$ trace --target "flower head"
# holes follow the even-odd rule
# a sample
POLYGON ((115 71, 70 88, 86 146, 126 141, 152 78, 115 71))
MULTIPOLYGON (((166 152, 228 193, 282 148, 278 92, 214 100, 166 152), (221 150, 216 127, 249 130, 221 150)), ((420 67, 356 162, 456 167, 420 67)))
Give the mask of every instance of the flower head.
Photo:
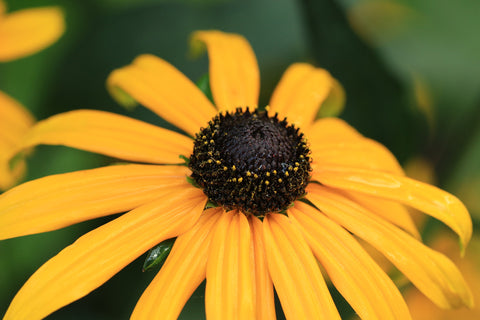
POLYGON ((371 244, 388 258, 421 291, 440 307, 449 308, 472 304, 471 294, 457 267, 443 255, 423 245, 404 205, 413 207, 444 222, 458 234, 463 245, 470 240, 472 226, 467 210, 457 198, 439 189, 407 178, 393 155, 382 145, 363 136, 343 121, 335 118, 316 119, 319 107, 329 94, 335 80, 324 70, 302 63, 289 66, 272 95, 268 108, 257 108, 259 74, 255 56, 247 41, 242 36, 214 31, 200 31, 193 35, 192 42, 195 48, 206 46, 210 59, 210 84, 215 105, 189 80, 170 64, 152 55, 141 55, 129 65, 114 71, 108 78, 108 88, 119 101, 128 105, 138 101, 186 133, 181 134, 126 117, 99 111, 80 110, 57 115, 37 124, 23 141, 24 149, 40 144, 58 144, 100 153, 140 164, 125 164, 46 177, 18 186, 0 197, 0 238, 7 238, 57 229, 85 220, 120 212, 128 212, 83 236, 37 270, 18 293, 7 312, 6 318, 41 318, 94 290, 151 247, 167 239, 177 237, 172 250, 160 271, 139 300, 132 315, 134 319, 175 319, 196 287, 206 278, 206 314, 209 319, 275 319, 274 287, 287 319, 340 319, 319 267, 323 266, 332 282, 362 319, 410 319, 408 308, 393 282, 365 251, 354 235, 371 244), (216 205, 205 210, 208 199, 216 205))
MULTIPOLYGON (((63 14, 58 8, 54 7, 27 9, 7 14, 5 2, 0 0, 0 62, 5 62, 21 58, 32 54, 45 48, 57 40, 64 33, 64 25, 63 14)), ((0 91, 0 191, 8 189, 20 180, 25 170, 25 162, 22 158, 12 159, 18 149, 19 141, 34 122, 33 116, 19 103, 11 97, 0 91)))

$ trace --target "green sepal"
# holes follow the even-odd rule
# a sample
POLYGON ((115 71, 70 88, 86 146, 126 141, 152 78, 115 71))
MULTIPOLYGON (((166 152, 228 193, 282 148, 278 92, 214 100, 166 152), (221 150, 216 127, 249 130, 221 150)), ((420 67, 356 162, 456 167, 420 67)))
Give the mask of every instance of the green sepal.
POLYGON ((144 262, 142 270, 143 272, 148 271, 157 266, 161 267, 167 258, 172 248, 176 238, 172 238, 164 241, 159 244, 148 251, 147 256, 144 262))
POLYGON ((202 76, 199 79, 196 83, 197 87, 202 91, 209 100, 213 103, 213 98, 211 90, 209 78, 209 74, 207 73, 202 76))
POLYGON ((190 162, 190 158, 187 157, 183 155, 179 155, 179 158, 183 160, 184 162, 184 164, 181 164, 188 167, 190 162))
POLYGON ((197 188, 201 188, 198 184, 192 177, 188 176, 186 176, 186 179, 188 183, 197 188))
POLYGON ((205 209, 214 208, 218 207, 218 203, 217 205, 216 203, 211 201, 212 200, 208 200, 204 208, 205 209))

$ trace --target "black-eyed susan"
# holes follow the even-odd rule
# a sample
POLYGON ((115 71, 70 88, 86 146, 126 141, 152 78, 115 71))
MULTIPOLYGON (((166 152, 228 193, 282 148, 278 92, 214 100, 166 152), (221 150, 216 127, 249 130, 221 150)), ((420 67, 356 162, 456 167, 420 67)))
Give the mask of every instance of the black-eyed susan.
POLYGON ((323 266, 332 282, 362 319, 410 319, 408 308, 396 286, 359 244, 355 235, 377 248, 427 296, 438 305, 446 308, 472 305, 471 294, 460 273, 450 260, 422 244, 404 205, 412 206, 444 222, 458 234, 463 246, 470 240, 472 227, 468 212, 459 200, 442 190, 407 178, 391 153, 380 144, 364 137, 341 120, 334 118, 315 120, 319 107, 329 94, 333 80, 328 72, 302 63, 289 66, 275 90, 266 110, 258 109, 259 73, 255 56, 247 41, 242 36, 214 31, 200 31, 193 35, 194 45, 206 45, 210 59, 210 84, 215 105, 189 80, 169 63, 151 55, 138 56, 132 64, 114 71, 108 79, 108 86, 114 96, 124 103, 138 101, 185 132, 180 134, 126 117, 105 112, 82 110, 60 114, 37 124, 24 140, 23 149, 40 144, 58 144, 100 153, 134 163, 50 176, 18 186, 0 197, 0 238, 8 238, 57 229, 85 220, 120 212, 128 212, 81 237, 37 270, 18 293, 7 310, 6 319, 39 319, 94 290, 151 247, 167 239, 177 237, 172 250, 158 274, 140 298, 132 314, 132 319, 175 319, 196 287, 206 278, 205 304, 207 319, 275 319, 274 287, 287 319, 340 319, 319 267, 323 266), (209 199, 216 207, 205 209, 209 199))
MULTIPOLYGON (((58 7, 51 7, 26 9, 7 14, 5 2, 0 0, 0 62, 5 62, 21 58, 34 53, 45 48, 57 40, 64 31, 64 21, 62 12, 58 7)), ((34 122, 33 116, 19 103, 11 97, 0 91, 0 191, 5 190, 12 186, 22 177, 25 170, 25 162, 20 158, 12 162, 12 158, 18 149, 19 141, 34 122)))

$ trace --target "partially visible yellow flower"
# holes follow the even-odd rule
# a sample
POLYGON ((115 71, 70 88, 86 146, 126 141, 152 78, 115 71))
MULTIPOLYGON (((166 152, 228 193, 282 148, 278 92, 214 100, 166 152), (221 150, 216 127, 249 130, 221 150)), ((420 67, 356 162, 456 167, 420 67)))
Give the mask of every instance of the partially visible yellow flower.
POLYGON ((23 140, 24 149, 40 144, 64 145, 100 153, 140 164, 127 164, 50 176, 23 184, 0 196, 0 239, 49 231, 94 218, 129 211, 81 237, 43 265, 25 284, 11 303, 5 319, 39 319, 91 292, 156 244, 170 238, 177 238, 170 254, 158 274, 139 299, 131 319, 176 319, 195 288, 206 279, 205 303, 207 318, 211 320, 249 319, 275 319, 274 288, 287 319, 341 319, 318 265, 323 266, 333 284, 363 320, 410 320, 408 308, 397 287, 375 262, 353 235, 362 239, 384 254, 408 279, 435 303, 445 309, 473 305, 470 291, 457 268, 448 258, 424 245, 404 205, 413 207, 442 221, 457 233, 463 246, 469 242, 473 226, 467 210, 456 197, 435 187, 408 178, 392 154, 382 145, 365 137, 338 118, 315 119, 320 107, 331 91, 333 80, 329 72, 304 63, 293 64, 285 72, 275 90, 266 111, 257 108, 260 79, 256 58, 248 42, 242 36, 215 31, 199 31, 193 35, 193 46, 208 48, 210 84, 215 105, 186 77, 168 62, 151 55, 138 56, 131 65, 113 71, 107 82, 112 94, 124 103, 139 102, 182 130, 181 134, 126 117, 102 111, 80 110, 57 115, 37 124, 23 140), (208 200, 218 206, 205 209, 208 200))
POLYGON ((63 13, 58 7, 45 7, 20 10, 12 13, 6 13, 6 6, 3 0, 0 0, 0 62, 5 62, 21 58, 35 53, 46 48, 56 41, 63 34, 65 27, 63 13))
POLYGON ((34 122, 32 115, 22 106, 12 98, 0 91, 0 191, 8 189, 16 183, 23 175, 25 171, 25 160, 22 158, 12 160, 22 139, 34 122))
MULTIPOLYGON (((41 50, 55 42, 64 33, 64 20, 62 11, 56 7, 26 9, 7 14, 5 1, 0 0, 0 62, 5 62, 21 58, 41 50)), ((21 105, 11 97, 0 91, 0 191, 8 189, 21 179, 25 170, 25 162, 22 158, 12 162, 20 141, 25 133, 34 122, 33 116, 21 105)))

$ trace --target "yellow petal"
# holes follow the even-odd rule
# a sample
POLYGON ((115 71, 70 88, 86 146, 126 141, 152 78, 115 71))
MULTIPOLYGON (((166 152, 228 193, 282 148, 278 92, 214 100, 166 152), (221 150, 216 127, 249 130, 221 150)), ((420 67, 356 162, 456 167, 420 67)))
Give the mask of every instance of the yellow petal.
POLYGON ((17 294, 10 306, 4 319, 41 319, 56 310, 84 296, 104 283, 123 268, 147 250, 162 241, 179 235, 189 230, 199 218, 206 201, 205 197, 199 194, 199 190, 191 189, 178 190, 160 197, 155 201, 140 207, 82 236, 73 244, 63 250, 37 270, 17 294))
POLYGON ((205 298, 206 314, 208 319, 218 320, 229 319, 255 319, 256 306, 254 277, 255 271, 252 250, 252 238, 250 226, 245 215, 236 211, 223 212, 223 214, 215 228, 214 235, 210 247, 206 273, 207 281, 205 293, 205 298))
POLYGON ((211 231, 214 227, 223 210, 219 208, 206 209, 196 224, 186 233, 181 235, 177 238, 170 254, 158 274, 143 293, 134 310, 131 319, 177 319, 183 307, 191 295, 206 277, 206 268, 208 253, 208 249, 211 241, 212 235, 211 231))
POLYGON ((344 121, 338 118, 323 118, 325 119, 320 119, 314 122, 314 124, 305 131, 308 140, 311 144, 320 145, 325 143, 357 141, 363 137, 359 132, 344 121))
POLYGON ((430 185, 402 176, 398 176, 376 171, 337 167, 323 167, 317 169, 313 174, 313 179, 318 181, 325 185, 341 189, 358 192, 390 200, 397 201, 417 209, 443 222, 455 231, 460 237, 462 248, 468 243, 471 237, 472 229, 472 223, 468 212, 463 203, 454 196, 442 190, 430 185))
POLYGON ((458 269, 447 257, 427 247, 401 230, 360 206, 325 187, 318 185, 312 184, 307 187, 308 199, 330 218, 370 244, 385 255, 396 267, 410 279, 413 284, 435 303, 439 306, 445 308, 451 308, 463 306, 472 306, 473 302, 471 293, 458 269))
POLYGON ((159 58, 152 55, 141 55, 134 60, 132 64, 118 69, 112 72, 108 78, 107 82, 107 86, 112 96, 122 103, 126 93, 132 97, 132 98, 173 124, 193 136, 213 118, 216 113, 215 108, 206 97, 188 78, 167 62, 159 58))
POLYGON ((26 167, 24 159, 18 159, 14 166, 12 168, 10 161, 15 154, 15 151, 25 134, 34 122, 33 116, 18 102, 6 94, 0 91, 0 190, 5 190, 11 187, 23 176, 26 167))
POLYGON ((393 224, 403 229, 408 232, 417 239, 421 239, 420 234, 408 210, 402 205, 396 202, 391 201, 358 193, 354 192, 344 192, 345 195, 368 210, 378 215, 393 224))
MULTIPOLYGON (((34 123, 34 119, 30 112, 26 109, 17 101, 0 90, 0 126, 2 129, 0 133, 2 138, 5 135, 12 134, 12 136, 18 136, 23 133, 34 123)), ((3 138, 0 140, 4 140, 3 138)))
POLYGON ((28 56, 49 46, 56 41, 63 33, 65 28, 63 12, 57 7, 45 7, 41 8, 37 8, 21 10, 3 16, 0 20, 0 61, 3 62, 28 56))
POLYGON ((411 318, 406 304, 397 288, 391 280, 352 236, 345 230, 311 206, 297 201, 294 207, 288 210, 289 218, 298 225, 316 257, 326 270, 334 285, 350 304, 362 320, 373 319, 383 320, 389 319, 406 320, 411 318))
POLYGON ((209 68, 210 84, 214 100, 217 107, 221 110, 234 110, 238 107, 249 107, 253 109, 257 107, 260 87, 260 78, 257 61, 254 53, 248 41, 243 37, 237 34, 233 34, 216 31, 197 31, 192 34, 191 43, 192 50, 196 55, 202 51, 205 45, 209 56, 209 68))
POLYGON ((316 260, 298 228, 291 223, 288 218, 280 214, 269 214, 264 219, 264 238, 269 271, 282 306, 286 318, 290 320, 299 319, 327 319, 331 320, 340 318, 321 273, 316 260))
POLYGON ((171 190, 193 189, 203 195, 200 189, 193 188, 185 179, 188 169, 184 167, 168 166, 126 165, 114 166, 49 176, 25 183, 8 191, 0 196, 0 239, 4 239, 53 230, 94 218, 127 211, 153 200, 171 190))
POLYGON ((313 122, 321 105, 331 91, 333 80, 329 73, 323 69, 315 68, 308 64, 302 63, 298 63, 290 66, 285 72, 271 97, 269 106, 271 114, 278 113, 280 118, 287 117, 288 121, 303 129, 309 127, 313 122))
POLYGON ((369 169, 376 170, 399 175, 404 175, 403 170, 393 154, 385 147, 381 144, 371 139, 362 138, 349 141, 326 142, 320 143, 310 143, 310 148, 312 152, 313 161, 312 166, 314 170, 326 166, 338 166, 369 169))
POLYGON ((6 5, 3 0, 0 0, 0 19, 2 19, 4 14, 5 14, 6 10, 6 5))
POLYGON ((40 122, 30 130, 22 143, 22 147, 26 148, 41 144, 63 145, 106 155, 129 161, 152 163, 166 163, 170 164, 181 163, 180 155, 190 156, 193 148, 193 141, 186 136, 140 121, 123 116, 102 111, 88 110, 78 110, 56 115, 46 120, 40 122))
POLYGON ((259 219, 252 215, 248 219, 252 233, 253 248, 254 254, 255 277, 256 307, 256 315, 255 319, 262 320, 276 320, 274 297, 273 288, 273 284, 269 274, 265 253, 265 246, 263 238, 263 228, 262 223, 259 219))

